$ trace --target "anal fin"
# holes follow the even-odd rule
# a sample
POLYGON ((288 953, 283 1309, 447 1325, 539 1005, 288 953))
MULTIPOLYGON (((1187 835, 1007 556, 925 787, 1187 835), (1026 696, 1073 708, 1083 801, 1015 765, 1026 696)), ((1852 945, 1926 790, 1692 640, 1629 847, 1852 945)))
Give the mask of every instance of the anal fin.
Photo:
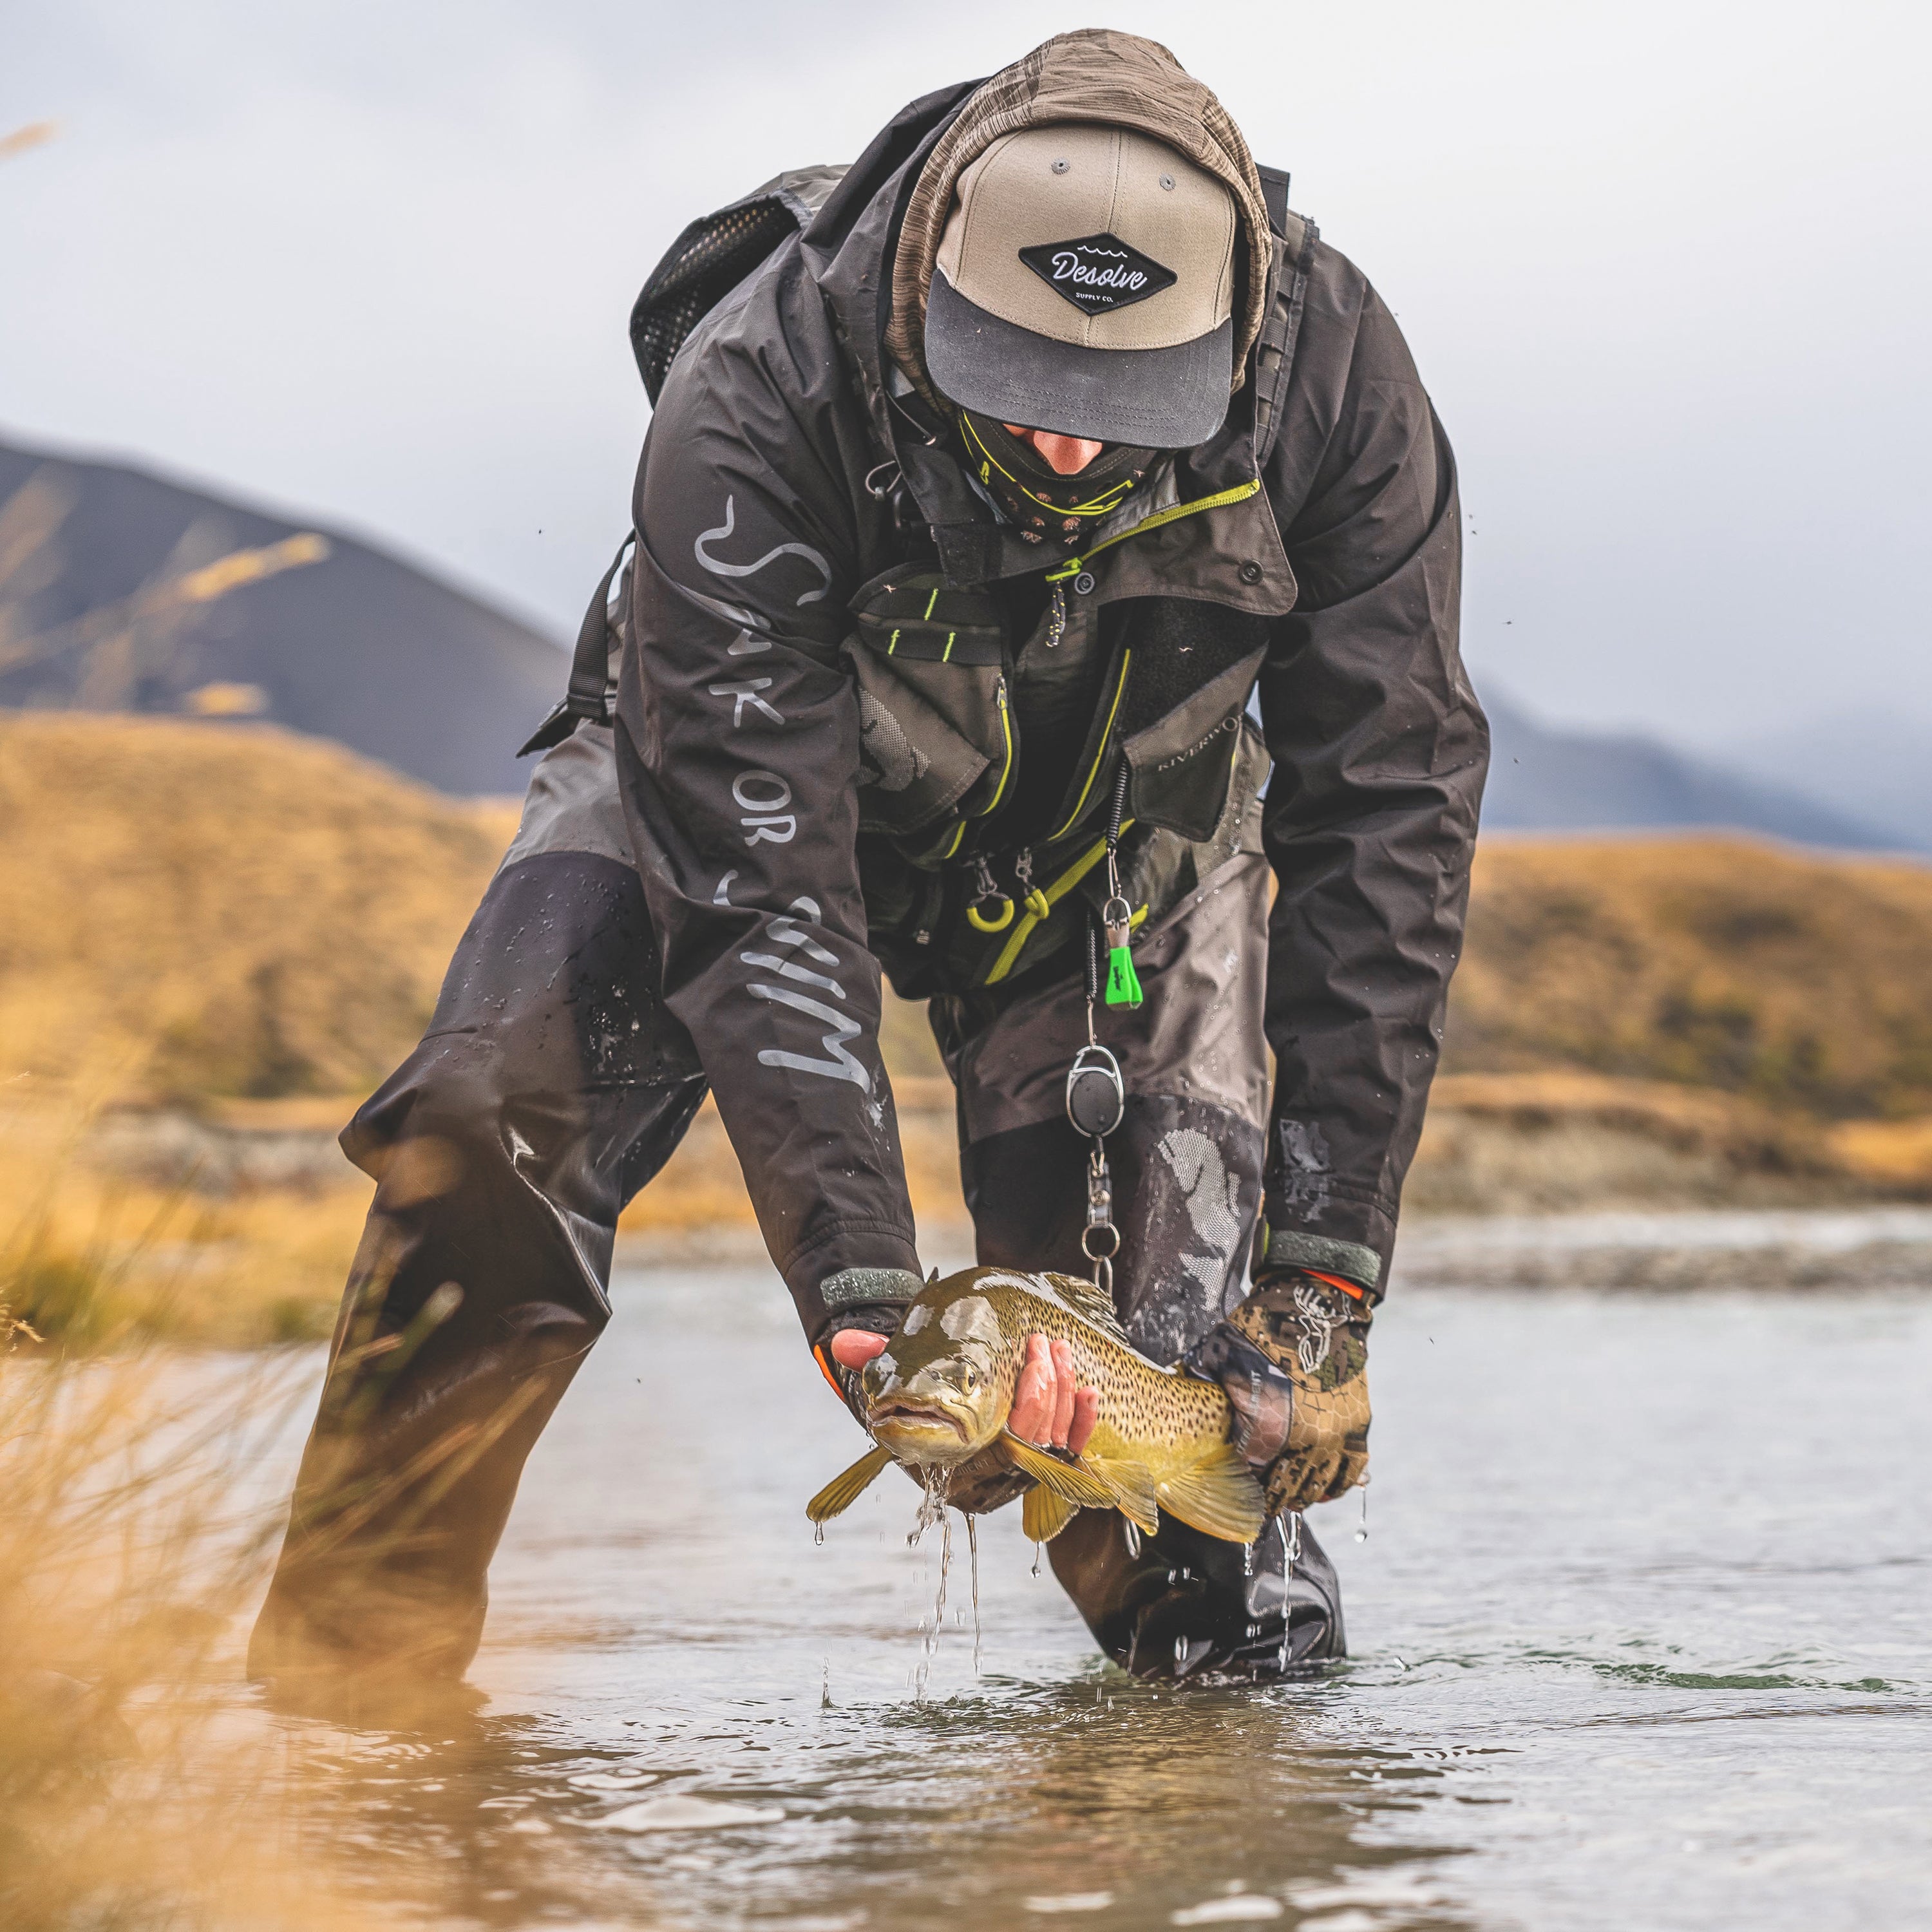
POLYGON ((1232 1542, 1250 1543, 1259 1534, 1267 1520, 1263 1491, 1246 1461, 1230 1446, 1223 1444, 1196 1465, 1162 1479, 1156 1487, 1159 1502, 1173 1516, 1207 1534, 1232 1542))
POLYGON ((1007 1430, 999 1439, 1015 1466, 1055 1496, 1078 1508, 1110 1508, 1114 1506, 1114 1496, 1105 1484, 1081 1462, 1064 1461, 1053 1454, 1024 1442, 1007 1430))
POLYGON ((1154 1535, 1158 1530, 1157 1490, 1152 1472, 1144 1464, 1127 1459, 1103 1457, 1090 1452, 1082 1457, 1086 1467, 1112 1492, 1114 1506, 1145 1534, 1154 1535))
POLYGON ((1044 1487, 1037 1485, 1027 1491, 1022 1503, 1022 1528, 1028 1539, 1038 1544, 1049 1542, 1063 1530, 1078 1512, 1078 1506, 1067 1502, 1044 1487))
POLYGON ((892 1460, 889 1450, 877 1445, 822 1489, 806 1505, 808 1520, 820 1524, 844 1512, 892 1460))

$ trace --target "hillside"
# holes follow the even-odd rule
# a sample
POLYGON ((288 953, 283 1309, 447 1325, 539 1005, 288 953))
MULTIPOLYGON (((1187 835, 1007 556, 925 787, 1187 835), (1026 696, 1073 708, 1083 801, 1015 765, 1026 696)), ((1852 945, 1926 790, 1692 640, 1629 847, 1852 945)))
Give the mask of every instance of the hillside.
POLYGON ((1635 840, 1487 840, 1478 852, 1466 955, 1452 996, 1444 1070, 1500 1074, 1564 1068, 1712 1089, 1828 1118, 1903 1118, 1932 1112, 1932 869, 1908 863, 1823 857, 1734 838, 1635 840))
MULTIPOLYGON (((1932 826, 1865 813, 1863 794, 1847 800, 1844 779, 1828 758, 1786 759, 1780 772, 1732 770, 1634 734, 1568 730, 1538 722, 1502 694, 1485 686, 1482 695, 1492 727, 1493 754, 1484 802, 1483 823, 1489 830, 1584 832, 1682 827, 1730 828, 1821 847, 1854 850, 1923 849, 1932 842, 1932 826), (1802 790, 1784 780, 1792 770, 1806 775, 1802 790)), ((1932 758, 1932 740, 1921 752, 1932 758)))
POLYGON ((166 714, 250 715, 344 744, 423 782, 460 796, 520 790, 525 775, 514 752, 561 694, 568 666, 550 640, 376 547, 310 522, 298 523, 129 465, 77 459, 0 442, 0 706, 166 714))
MULTIPOLYGON (((339 1172, 327 1131, 411 1046, 432 1006, 448 957, 512 832, 514 807, 454 802, 331 745, 261 725, 0 712, 0 1078, 187 1109, 172 1142, 206 1178, 339 1172)), ((1823 857, 1736 838, 1564 841, 1490 838, 1479 854, 1466 956, 1451 1005, 1444 1067, 1411 1193, 1418 1206, 1561 1208, 1579 1200, 1766 1198, 1804 1179, 1921 1190, 1932 1173, 1932 871, 1898 862, 1823 857)), ((908 1115, 919 1115, 923 1198, 952 1215, 949 1100, 921 1011, 889 1001, 885 1046, 908 1115)), ((687 1180, 725 1156, 712 1122, 687 1180)))
POLYGON ((493 817, 429 791, 334 746, 266 727, 44 713, 0 716, 0 1065, 48 1078, 74 1076, 175 1096, 344 1094, 372 1084, 415 1037, 430 1011, 448 955, 509 836, 500 807, 493 817))

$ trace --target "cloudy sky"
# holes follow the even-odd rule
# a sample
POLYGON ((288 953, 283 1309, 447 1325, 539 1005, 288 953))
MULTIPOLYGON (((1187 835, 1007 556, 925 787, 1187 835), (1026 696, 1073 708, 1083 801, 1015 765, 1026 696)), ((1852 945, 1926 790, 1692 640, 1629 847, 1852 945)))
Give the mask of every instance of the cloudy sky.
POLYGON ((1650 0, 1553 7, 1508 0, 1145 5, 796 4, 388 0, 7 0, 0 130, 52 118, 58 137, 0 166, 0 434, 124 455, 359 528, 565 634, 622 532, 645 408, 624 333, 634 290, 680 226, 789 164, 849 158, 906 98, 997 67, 1054 30, 1105 22, 1160 38, 1223 96, 1261 158, 1293 170, 1294 202, 1370 274, 1399 314, 1460 454, 1471 522, 1466 646, 1480 677, 1557 720, 1642 726, 1691 746, 1733 745, 1834 713, 1932 719, 1932 636, 1924 593, 1931 442, 1932 148, 1922 88, 1932 32, 1919 5, 1650 0))

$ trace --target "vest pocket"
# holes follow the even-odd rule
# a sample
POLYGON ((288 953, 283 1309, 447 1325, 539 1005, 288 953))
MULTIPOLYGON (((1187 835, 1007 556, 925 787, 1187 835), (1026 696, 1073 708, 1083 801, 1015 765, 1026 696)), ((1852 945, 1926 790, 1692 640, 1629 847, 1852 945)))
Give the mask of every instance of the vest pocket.
POLYGON ((904 570, 887 572, 862 588, 850 602, 858 628, 845 646, 858 688, 862 746, 859 797, 861 830, 903 837, 921 833, 950 811, 965 815, 987 810, 1004 791, 1015 755, 1006 686, 1004 634, 997 604, 984 593, 947 589, 937 573, 904 570))
POLYGON ((1242 719, 1266 652, 1265 644, 1234 663, 1154 724, 1126 738, 1123 749, 1132 774, 1130 793, 1132 815, 1143 822, 1165 827, 1192 842, 1211 837, 1221 818, 1243 738, 1242 719))

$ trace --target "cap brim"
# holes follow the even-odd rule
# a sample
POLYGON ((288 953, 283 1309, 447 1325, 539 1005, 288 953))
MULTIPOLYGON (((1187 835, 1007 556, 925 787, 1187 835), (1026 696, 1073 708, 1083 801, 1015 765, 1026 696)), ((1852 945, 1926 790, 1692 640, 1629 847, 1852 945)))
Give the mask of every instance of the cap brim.
POLYGON ((925 358, 934 382, 952 402, 998 421, 1084 439, 1160 448, 1191 448, 1214 434, 1226 418, 1230 400, 1233 351, 1233 319, 1205 335, 1169 348, 1108 350, 1059 343, 991 314, 964 297, 935 268, 928 293, 925 330, 925 358))

